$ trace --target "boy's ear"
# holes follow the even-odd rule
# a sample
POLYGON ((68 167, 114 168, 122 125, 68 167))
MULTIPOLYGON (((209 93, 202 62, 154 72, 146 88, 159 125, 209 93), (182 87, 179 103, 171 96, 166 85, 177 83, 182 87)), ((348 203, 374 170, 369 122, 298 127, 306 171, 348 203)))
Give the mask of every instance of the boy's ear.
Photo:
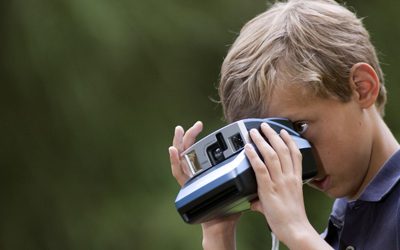
POLYGON ((357 63, 351 68, 350 75, 350 83, 354 93, 356 100, 360 105, 360 107, 364 108, 368 108, 374 104, 378 96, 380 87, 380 82, 378 77, 375 71, 369 64, 365 63, 357 63))

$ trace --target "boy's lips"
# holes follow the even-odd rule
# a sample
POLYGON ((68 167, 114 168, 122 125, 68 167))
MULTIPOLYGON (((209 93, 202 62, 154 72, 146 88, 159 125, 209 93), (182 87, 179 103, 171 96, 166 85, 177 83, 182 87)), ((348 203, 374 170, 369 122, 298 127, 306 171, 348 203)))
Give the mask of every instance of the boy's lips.
POLYGON ((313 185, 319 189, 323 191, 325 191, 329 188, 330 184, 330 178, 327 174, 326 176, 316 178, 311 181, 312 186, 313 185))

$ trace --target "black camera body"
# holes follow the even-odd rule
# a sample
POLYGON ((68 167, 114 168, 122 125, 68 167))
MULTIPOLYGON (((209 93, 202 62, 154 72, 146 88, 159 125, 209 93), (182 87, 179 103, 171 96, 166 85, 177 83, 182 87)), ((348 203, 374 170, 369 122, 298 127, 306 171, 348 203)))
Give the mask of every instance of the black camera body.
POLYGON ((182 153, 188 165, 188 169, 193 175, 182 187, 175 201, 175 205, 177 210, 185 222, 190 223, 201 223, 222 216, 242 211, 249 209, 251 200, 257 198, 257 185, 254 172, 244 152, 244 145, 247 143, 252 143, 248 132, 253 128, 260 129, 261 123, 265 122, 269 124, 273 129, 279 133, 282 128, 286 130, 296 143, 302 153, 303 159, 302 177, 304 182, 313 178, 317 173, 315 160, 312 151, 310 143, 302 137, 294 130, 293 125, 288 119, 280 118, 266 118, 264 119, 245 119, 230 124, 210 134, 194 144, 182 153))

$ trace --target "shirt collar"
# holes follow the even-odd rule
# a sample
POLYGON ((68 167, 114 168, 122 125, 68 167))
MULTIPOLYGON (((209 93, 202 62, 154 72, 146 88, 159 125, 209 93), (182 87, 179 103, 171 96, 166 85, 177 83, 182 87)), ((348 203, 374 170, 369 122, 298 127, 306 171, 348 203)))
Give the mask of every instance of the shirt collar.
POLYGON ((386 194, 388 194, 400 179, 400 149, 394 154, 389 159, 383 166, 364 191, 358 200, 350 202, 347 198, 339 198, 335 200, 332 211, 331 216, 331 220, 337 227, 341 227, 343 224, 346 208, 349 203, 354 204, 359 201, 372 202, 377 202, 381 200, 386 194))
POLYGON ((335 225, 335 226, 339 228, 343 226, 343 225, 347 203, 348 202, 346 198, 340 198, 336 199, 333 205, 332 213, 331 214, 331 220, 335 225))
POLYGON ((383 166, 372 180, 361 195, 358 200, 370 202, 377 202, 381 200, 386 194, 388 194, 400 179, 400 150, 399 150, 391 156, 389 159, 383 166))

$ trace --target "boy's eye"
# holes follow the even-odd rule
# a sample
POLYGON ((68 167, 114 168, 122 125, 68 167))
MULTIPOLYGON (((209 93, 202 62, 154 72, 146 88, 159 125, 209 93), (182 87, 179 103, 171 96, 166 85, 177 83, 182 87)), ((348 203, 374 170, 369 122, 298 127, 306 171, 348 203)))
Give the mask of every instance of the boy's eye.
POLYGON ((294 130, 300 134, 304 134, 307 130, 308 128, 308 124, 304 121, 298 121, 293 123, 294 129, 294 130))

